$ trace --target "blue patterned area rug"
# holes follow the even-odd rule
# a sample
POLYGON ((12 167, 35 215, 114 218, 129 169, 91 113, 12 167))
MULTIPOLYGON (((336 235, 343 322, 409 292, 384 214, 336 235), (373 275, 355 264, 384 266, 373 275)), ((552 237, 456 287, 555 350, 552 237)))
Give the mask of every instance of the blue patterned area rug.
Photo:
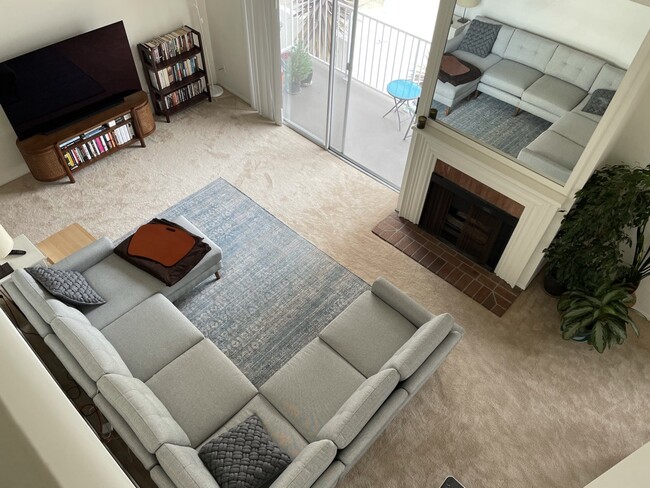
POLYGON ((483 93, 477 98, 462 101, 451 112, 448 116, 444 115, 445 105, 434 101, 432 106, 438 109, 438 120, 464 133, 474 137, 480 141, 516 158, 521 150, 529 144, 550 127, 551 123, 523 110, 517 117, 513 116, 515 108, 509 104, 483 93))
POLYGON ((167 218, 183 215, 223 249, 223 267, 220 280, 208 279, 174 304, 243 371, 258 388, 317 334, 358 296, 369 288, 368 284, 314 246, 223 179, 219 179, 165 211, 161 216, 167 218))

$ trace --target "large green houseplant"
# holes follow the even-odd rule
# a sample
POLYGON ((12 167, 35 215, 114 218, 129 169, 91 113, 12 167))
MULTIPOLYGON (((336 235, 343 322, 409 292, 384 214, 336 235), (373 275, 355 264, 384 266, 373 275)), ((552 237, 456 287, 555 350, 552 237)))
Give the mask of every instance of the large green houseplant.
POLYGON ((548 271, 568 290, 581 290, 594 291, 603 284, 613 280, 635 289, 642 279, 650 275, 650 251, 645 247, 644 232, 650 216, 650 167, 633 167, 622 165, 616 165, 603 168, 595 172, 582 189, 576 193, 576 200, 573 207, 564 218, 557 236, 545 251, 545 255, 548 259, 548 271), (623 264, 623 244, 634 248, 632 265, 623 264), (635 234, 636 243, 630 238, 630 233, 635 234))
POLYGON ((594 173, 583 189, 576 193, 576 201, 570 212, 564 218, 557 236, 545 252, 549 262, 548 273, 559 281, 566 290, 558 304, 558 309, 562 317, 560 328, 564 339, 586 340, 600 353, 614 344, 621 344, 627 337, 627 325, 631 326, 637 337, 640 331, 629 316, 629 308, 634 300, 632 295, 642 280, 650 274, 650 252, 645 243, 645 231, 650 215, 650 167, 633 167, 617 165, 600 169, 594 173), (632 247, 633 255, 631 264, 623 263, 624 245, 632 247))

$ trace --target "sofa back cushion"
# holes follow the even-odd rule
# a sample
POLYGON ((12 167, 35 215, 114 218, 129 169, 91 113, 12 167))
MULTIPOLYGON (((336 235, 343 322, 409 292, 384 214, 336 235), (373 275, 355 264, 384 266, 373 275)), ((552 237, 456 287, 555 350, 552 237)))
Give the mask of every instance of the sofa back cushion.
POLYGON ((548 64, 544 73, 577 86, 586 91, 589 90, 605 63, 604 61, 600 59, 585 53, 563 45, 559 45, 548 64))
POLYGON ((285 470, 276 480, 272 485, 275 488, 311 488, 334 460, 337 452, 336 445, 330 440, 325 439, 313 442, 306 446, 285 470))
POLYGON ((600 71, 588 91, 591 93, 598 89, 612 90, 616 91, 625 75, 626 71, 608 64, 605 64, 600 71))
POLYGON ((219 488, 219 485, 209 472, 199 457, 198 453, 190 447, 176 445, 169 443, 165 443, 156 451, 156 458, 167 475, 178 488, 219 488))
POLYGON ((95 328, 81 312, 71 307, 67 307, 66 315, 55 317, 51 324, 52 328, 57 336, 91 379, 96 382, 106 374, 114 373, 131 377, 131 373, 117 351, 101 332, 95 328))
POLYGON ((174 419, 167 409, 155 395, 143 382, 136 378, 115 374, 109 374, 102 377, 98 382, 99 390, 105 398, 129 425, 148 452, 154 454, 165 442, 181 446, 190 446, 190 441, 187 435, 174 419))
POLYGON ((487 17, 481 16, 477 16, 475 19, 485 23, 488 23, 501 25, 499 32, 495 41, 492 47, 492 51, 491 52, 501 57, 503 57, 506 49, 511 38, 515 30, 515 28, 492 19, 487 17))
POLYGON ((54 319, 68 308, 72 308, 55 298, 42 287, 29 273, 22 269, 16 269, 12 275, 12 281, 25 298, 39 315, 47 324, 51 324, 54 319))
POLYGON ((411 338, 398 349, 395 353, 384 365, 381 369, 391 368, 397 370, 402 381, 410 377, 424 362, 433 352, 447 336, 450 332, 454 324, 454 320, 452 316, 448 314, 443 314, 434 318, 419 328, 411 338))
POLYGON ((516 29, 512 36, 504 53, 504 58, 517 62, 542 72, 544 72, 548 63, 552 57, 559 44, 555 42, 525 31, 520 29, 516 29))
POLYGON ((343 405, 339 409, 335 415, 321 428, 317 435, 318 439, 329 439, 334 442, 339 449, 347 447, 355 438, 394 390, 400 379, 399 373, 394 369, 385 369, 365 380, 343 405))

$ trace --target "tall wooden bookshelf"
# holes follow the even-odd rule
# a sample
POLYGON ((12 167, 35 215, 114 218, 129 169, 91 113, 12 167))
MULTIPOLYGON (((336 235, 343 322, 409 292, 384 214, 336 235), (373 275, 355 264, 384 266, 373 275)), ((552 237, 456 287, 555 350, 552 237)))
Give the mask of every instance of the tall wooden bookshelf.
POLYGON ((138 44, 138 49, 146 77, 155 114, 164 116, 169 123, 171 115, 206 99, 211 102, 211 97, 201 35, 198 31, 188 26, 184 26, 172 32, 155 38, 147 42, 138 44))

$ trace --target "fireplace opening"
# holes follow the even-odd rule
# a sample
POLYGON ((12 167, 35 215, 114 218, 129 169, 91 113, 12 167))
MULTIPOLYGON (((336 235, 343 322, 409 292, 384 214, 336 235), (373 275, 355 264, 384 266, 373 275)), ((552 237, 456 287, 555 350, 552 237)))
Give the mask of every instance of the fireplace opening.
POLYGON ((432 175, 419 226, 424 230, 444 241, 478 264, 493 272, 518 222, 518 217, 513 216, 436 173, 432 175))

